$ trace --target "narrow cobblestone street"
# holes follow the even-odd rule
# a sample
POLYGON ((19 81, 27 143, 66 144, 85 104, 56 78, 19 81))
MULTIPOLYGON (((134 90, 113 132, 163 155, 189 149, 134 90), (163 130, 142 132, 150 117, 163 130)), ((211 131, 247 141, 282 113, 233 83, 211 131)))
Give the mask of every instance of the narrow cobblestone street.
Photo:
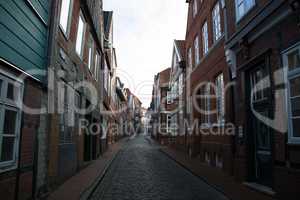
POLYGON ((172 160, 159 150, 160 147, 155 144, 148 138, 144 136, 139 136, 130 140, 119 153, 102 181, 98 185, 91 197, 91 199, 118 200, 156 200, 160 199, 185 200, 226 200, 227 198, 223 195, 197 177, 195 176, 172 160))

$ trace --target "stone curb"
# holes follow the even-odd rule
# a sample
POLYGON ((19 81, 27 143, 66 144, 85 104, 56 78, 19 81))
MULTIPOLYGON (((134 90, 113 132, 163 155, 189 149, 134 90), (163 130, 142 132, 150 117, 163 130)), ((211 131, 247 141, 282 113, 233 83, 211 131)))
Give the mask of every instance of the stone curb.
MULTIPOLYGON (((99 184, 100 184, 110 168, 112 164, 116 158, 119 154, 122 148, 122 147, 117 150, 117 151, 114 155, 106 165, 104 169, 100 175, 94 180, 92 184, 85 189, 80 195, 80 200, 86 200, 90 199, 91 196, 96 189, 99 184)), ((127 139, 123 142, 126 143, 128 141, 127 139)), ((124 145, 123 143, 122 146, 124 145)))

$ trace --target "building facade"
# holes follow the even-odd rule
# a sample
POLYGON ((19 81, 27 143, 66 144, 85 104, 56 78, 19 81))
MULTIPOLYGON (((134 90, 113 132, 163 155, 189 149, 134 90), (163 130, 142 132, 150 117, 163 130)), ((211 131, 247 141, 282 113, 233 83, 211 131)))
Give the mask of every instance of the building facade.
POLYGON ((49 115, 48 168, 48 184, 50 188, 64 181, 75 173, 91 161, 97 159, 101 153, 101 134, 91 134, 97 131, 90 128, 93 124, 100 124, 102 117, 100 113, 100 109, 102 85, 102 68, 105 57, 103 47, 103 18, 102 1, 64 0, 56 0, 53 4, 53 13, 52 21, 53 31, 50 45, 51 51, 48 79, 48 92, 49 100, 48 111, 49 115))
POLYGON ((46 162, 47 159, 39 157, 39 150, 44 151, 44 146, 39 146, 39 140, 44 138, 46 134, 46 124, 44 112, 41 112, 41 108, 47 105, 44 98, 46 91, 47 80, 48 50, 48 40, 50 27, 51 1, 44 1, 40 2, 28 0, 29 1, 8 1, 0 0, 0 53, 0 110, 1 108, 0 126, 0 197, 7 199, 29 199, 34 198, 38 185, 44 178, 36 164, 39 162, 46 162))
POLYGON ((269 194, 275 194, 280 199, 297 199, 299 195, 299 162, 300 155, 299 142, 298 109, 299 79, 298 72, 300 56, 299 45, 300 38, 299 17, 300 2, 296 0, 284 1, 247 0, 240 3, 236 1, 226 1, 226 13, 228 34, 226 36, 226 54, 231 77, 237 83, 234 90, 235 102, 235 123, 239 130, 235 142, 235 175, 240 180, 265 186, 269 188, 269 194))
POLYGON ((226 32, 224 16, 224 7, 225 5, 223 1, 213 1, 205 2, 198 0, 192 0, 187 2, 189 3, 188 21, 186 37, 187 78, 187 103, 189 108, 190 118, 189 132, 187 142, 188 151, 190 155, 199 157, 201 161, 206 163, 210 166, 222 169, 231 175, 232 171, 233 145, 233 141, 234 129, 227 127, 232 121, 232 101, 231 96, 229 71, 227 65, 224 47, 225 43, 225 32, 226 32))

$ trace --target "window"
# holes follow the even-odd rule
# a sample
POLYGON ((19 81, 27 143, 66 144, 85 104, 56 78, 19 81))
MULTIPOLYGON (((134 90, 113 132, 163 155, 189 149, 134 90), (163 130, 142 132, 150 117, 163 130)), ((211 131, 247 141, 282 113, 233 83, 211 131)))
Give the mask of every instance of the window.
POLYGON ((173 92, 169 91, 167 93, 167 104, 171 104, 173 102, 172 99, 173 101, 172 97, 172 93, 173 92))
POLYGON ((193 16, 194 18, 197 14, 198 10, 198 2, 197 1, 199 0, 193 0, 193 16))
POLYGON ((210 157, 210 153, 206 151, 205 150, 204 156, 205 154, 205 162, 210 165, 211 161, 210 157))
POLYGON ((184 85, 183 80, 183 74, 181 73, 179 77, 179 81, 178 92, 179 95, 182 95, 183 91, 183 83, 184 85))
POLYGON ((203 53, 205 56, 208 52, 208 27, 207 22, 205 22, 202 28, 202 32, 203 44, 203 53))
POLYGON ((267 91, 270 86, 270 82, 269 77, 268 77, 264 68, 259 67, 250 73, 252 74, 250 75, 251 79, 252 96, 252 101, 255 102, 261 101, 267 99, 267 91))
POLYGON ((99 74, 99 68, 101 60, 100 55, 97 51, 95 58, 95 63, 93 71, 94 76, 97 81, 99 77, 98 78, 99 74))
POLYGON ((82 57, 83 48, 83 44, 85 31, 85 22, 83 17, 82 14, 80 14, 78 24, 77 36, 76 43, 76 51, 79 56, 82 57))
POLYGON ((200 63, 199 48, 199 38, 200 37, 196 36, 194 43, 195 56, 195 60, 196 66, 200 63))
POLYGON ((104 84, 104 88, 106 91, 107 93, 108 91, 108 72, 109 74, 107 63, 105 59, 104 61, 104 66, 103 75, 104 79, 103 77, 104 84))
POLYGON ((60 20, 60 27, 66 36, 68 34, 70 25, 70 20, 72 4, 72 0, 62 0, 61 3, 60 20))
POLYGON ((17 163, 19 136, 20 132, 21 120, 21 112, 20 108, 22 101, 23 85, 19 82, 13 79, 2 74, 0 74, 0 170, 15 167, 17 163))
POLYGON ((298 45, 298 46, 290 50, 283 55, 283 59, 284 63, 287 73, 287 80, 288 84, 287 95, 288 108, 289 130, 289 143, 295 143, 300 144, 300 45, 298 45))
POLYGON ((223 167, 223 160, 221 155, 217 153, 215 157, 216 167, 217 167, 222 169, 223 167))
POLYGON ((89 43, 89 51, 88 64, 89 70, 92 72, 93 71, 92 68, 94 60, 94 43, 92 38, 90 38, 89 43))
POLYGON ((190 66, 188 66, 191 70, 193 68, 193 64, 192 55, 192 48, 189 48, 188 53, 188 65, 190 66))
POLYGON ((237 20, 240 20, 255 4, 255 0, 235 0, 236 10, 236 14, 237 20))
POLYGON ((171 115, 167 114, 167 120, 166 129, 167 133, 171 133, 171 129, 172 117, 171 115))
POLYGON ((210 83, 205 84, 200 90, 200 104, 202 113, 201 114, 201 118, 202 118, 201 122, 202 122, 204 126, 209 126, 210 124, 210 100, 211 96, 210 91, 210 83))
POLYGON ((215 90, 216 96, 216 102, 217 118, 218 124, 224 125, 225 121, 225 100, 224 83, 223 74, 221 74, 216 78, 215 82, 215 86, 216 92, 215 90))
POLYGON ((212 12, 213 24, 213 34, 214 42, 218 41, 218 40, 221 36, 222 35, 221 30, 221 23, 220 10, 220 6, 219 1, 215 6, 212 12))

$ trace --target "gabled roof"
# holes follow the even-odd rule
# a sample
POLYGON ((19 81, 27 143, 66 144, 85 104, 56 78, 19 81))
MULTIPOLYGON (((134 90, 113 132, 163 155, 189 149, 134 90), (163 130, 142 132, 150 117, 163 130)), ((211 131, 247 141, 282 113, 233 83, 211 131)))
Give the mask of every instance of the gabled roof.
POLYGON ((170 76, 171 68, 168 68, 164 70, 159 73, 159 86, 162 87, 168 87, 169 82, 170 78, 170 76))
POLYGON ((183 61, 185 57, 185 49, 186 51, 185 46, 185 40, 174 40, 174 46, 176 50, 176 51, 178 54, 180 58, 180 61, 183 61))

